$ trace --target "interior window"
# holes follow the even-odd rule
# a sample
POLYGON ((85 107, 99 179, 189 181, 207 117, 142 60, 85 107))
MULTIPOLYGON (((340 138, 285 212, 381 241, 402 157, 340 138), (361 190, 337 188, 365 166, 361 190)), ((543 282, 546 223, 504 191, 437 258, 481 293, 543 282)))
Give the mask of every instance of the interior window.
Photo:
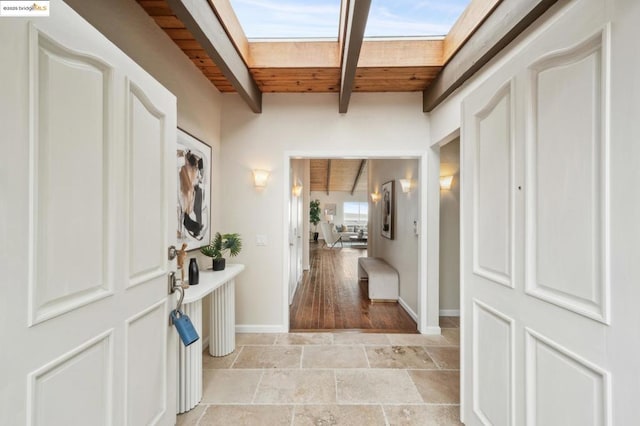
POLYGON ((368 219, 368 202, 344 202, 343 206, 344 210, 344 223, 347 225, 354 225, 363 226, 367 225, 368 219))

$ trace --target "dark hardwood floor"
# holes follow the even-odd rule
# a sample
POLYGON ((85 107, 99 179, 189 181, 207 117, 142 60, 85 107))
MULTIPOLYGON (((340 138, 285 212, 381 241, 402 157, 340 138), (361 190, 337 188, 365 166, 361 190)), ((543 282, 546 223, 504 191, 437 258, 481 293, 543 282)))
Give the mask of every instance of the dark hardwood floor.
POLYGON ((310 247, 310 270, 305 272, 290 308, 290 331, 355 330, 369 332, 394 333, 417 333, 416 323, 398 303, 371 303, 368 298, 366 281, 359 282, 357 276, 357 258, 367 256, 367 250, 347 247, 343 248, 337 247, 333 249, 321 248, 321 244, 311 242, 310 247))

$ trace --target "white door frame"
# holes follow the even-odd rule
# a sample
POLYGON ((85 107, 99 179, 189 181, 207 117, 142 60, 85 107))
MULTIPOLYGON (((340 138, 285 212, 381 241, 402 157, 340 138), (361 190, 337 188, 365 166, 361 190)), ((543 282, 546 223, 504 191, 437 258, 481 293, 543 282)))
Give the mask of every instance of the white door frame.
MULTIPOLYGON (((427 227, 430 229, 435 229, 439 230, 440 222, 440 185, 439 181, 440 167, 440 148, 456 139, 460 138, 460 160, 462 159, 463 149, 461 137, 460 124, 457 128, 444 137, 432 143, 428 151, 428 155, 430 158, 430 164, 437 165, 437 175, 433 177, 427 184, 431 202, 427 206, 427 214, 428 218, 427 227)), ((440 241, 439 232, 435 232, 429 241, 431 251, 434 255, 430 260, 434 262, 434 266, 428 269, 427 273, 429 282, 434 282, 439 291, 439 263, 440 241)), ((461 360, 465 349, 463 345, 463 337, 464 333, 462 317, 464 315, 462 302, 460 304, 460 352, 461 360)), ((462 301, 464 294, 463 275, 460 273, 460 301, 462 301)), ((463 395, 462 388, 464 379, 461 374, 461 381, 460 402, 462 408, 463 405, 463 395)), ((439 316, 439 299, 438 297, 436 309, 439 316)), ((460 161, 460 174, 462 174, 462 161, 460 161)), ((461 271, 462 260, 460 258, 459 268, 461 271)), ((461 408, 461 422, 463 421, 461 408)), ((462 204, 459 209, 462 211, 462 204)), ((459 255, 462 256, 462 250, 459 255)))
MULTIPOLYGON (((396 159, 417 159, 419 164, 419 184, 418 188, 419 202, 419 230, 418 271, 419 283, 418 287, 417 322, 418 331, 423 334, 440 334, 439 319, 439 292, 437 276, 438 261, 437 252, 431 253, 434 244, 428 238, 437 238, 439 232, 437 222, 435 228, 429 226, 427 214, 429 201, 433 199, 433 193, 429 199, 427 191, 428 180, 433 181, 433 173, 436 177, 435 182, 438 183, 439 161, 435 170, 433 166, 433 156, 427 151, 414 150, 368 151, 360 150, 328 151, 285 151, 283 158, 283 170, 285 174, 283 181, 283 212, 287 212, 291 198, 290 179, 290 160, 295 159, 339 158, 396 159), (428 275, 428 271, 435 263, 435 281, 432 274, 428 275)), ((288 295, 289 281, 289 260, 288 215, 283 214, 282 218, 283 246, 282 245, 284 279, 282 286, 282 315, 284 326, 288 331, 290 325, 288 295)))
MULTIPOLYGON (((431 144, 427 153, 431 167, 427 184, 428 199, 427 208, 427 220, 426 225, 428 229, 434 229, 439 230, 440 222, 440 185, 439 181, 440 173, 440 148, 456 139, 460 138, 460 128, 458 128, 447 135, 431 144)), ((439 267, 440 237, 439 232, 435 232, 429 239, 429 248, 431 256, 428 258, 427 279, 430 283, 435 283, 439 290, 439 267)), ((439 298, 435 307, 439 317, 439 298)), ((462 290, 462 281, 460 285, 462 290)))

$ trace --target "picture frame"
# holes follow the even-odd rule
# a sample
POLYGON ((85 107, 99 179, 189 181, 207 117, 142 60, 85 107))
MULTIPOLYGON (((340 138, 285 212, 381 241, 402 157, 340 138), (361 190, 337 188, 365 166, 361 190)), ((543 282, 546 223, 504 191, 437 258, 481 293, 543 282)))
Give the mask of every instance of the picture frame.
POLYGON ((187 243, 187 251, 209 245, 211 237, 211 228, 210 224, 211 216, 211 164, 212 152, 210 146, 182 129, 178 128, 176 146, 177 176, 176 233, 177 242, 176 247, 181 247, 182 243, 187 243))
POLYGON ((334 203, 326 203, 325 206, 325 214, 328 215, 336 215, 336 204, 334 203))
POLYGON ((381 217, 382 221, 381 228, 381 233, 382 237, 393 240, 394 239, 395 217, 395 181, 388 181, 381 186, 381 217))

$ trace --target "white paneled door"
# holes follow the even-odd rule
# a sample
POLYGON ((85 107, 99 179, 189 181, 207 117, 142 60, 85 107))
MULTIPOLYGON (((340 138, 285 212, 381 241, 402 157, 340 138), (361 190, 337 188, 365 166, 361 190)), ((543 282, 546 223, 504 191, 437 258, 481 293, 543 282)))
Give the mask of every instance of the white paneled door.
POLYGON ((166 254, 174 218, 176 98, 61 1, 51 1, 49 18, 0 18, 0 95, 2 164, 0 168, 0 210, 2 274, 0 376, 0 425, 166 425, 175 423, 175 352, 177 337, 167 320, 172 306, 167 295, 167 273, 174 268, 166 254))
POLYGON ((628 398, 637 395, 640 344, 637 335, 638 268, 637 221, 629 220, 628 210, 638 211, 638 188, 625 192, 620 189, 632 186, 628 178, 639 162, 626 158, 638 141, 631 136, 637 127, 623 107, 634 79, 612 79, 612 73, 625 74, 623 63, 612 64, 612 53, 621 52, 629 40, 638 40, 638 32, 617 22, 632 9, 638 14, 638 2, 587 0, 562 3, 550 21, 463 101, 462 153, 462 205, 463 353, 462 395, 463 421, 468 425, 618 425, 638 423, 638 404, 628 398), (634 247, 636 261, 629 262, 628 247, 634 247))

